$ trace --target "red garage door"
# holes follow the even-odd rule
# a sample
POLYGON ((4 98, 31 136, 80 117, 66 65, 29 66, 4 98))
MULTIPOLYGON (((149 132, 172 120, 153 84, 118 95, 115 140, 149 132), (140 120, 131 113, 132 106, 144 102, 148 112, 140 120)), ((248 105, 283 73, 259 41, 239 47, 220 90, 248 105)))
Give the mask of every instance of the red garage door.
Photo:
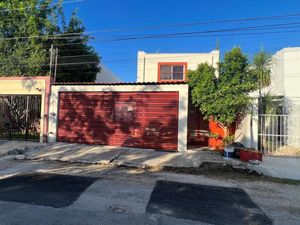
POLYGON ((58 135, 58 141, 69 142, 97 144, 116 146, 125 146, 156 149, 173 150, 177 150, 178 120, 178 92, 61 92, 59 96, 58 135))

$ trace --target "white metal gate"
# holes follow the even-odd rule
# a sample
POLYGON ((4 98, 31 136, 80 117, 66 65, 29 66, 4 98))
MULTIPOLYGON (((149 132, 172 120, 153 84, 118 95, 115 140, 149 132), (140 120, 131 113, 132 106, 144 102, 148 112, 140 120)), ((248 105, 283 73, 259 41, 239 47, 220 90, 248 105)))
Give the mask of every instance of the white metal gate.
POLYGON ((260 151, 266 154, 271 153, 275 151, 284 146, 289 147, 293 147, 300 148, 300 115, 282 115, 264 114, 260 114, 258 118, 259 119, 258 128, 258 147, 260 151))

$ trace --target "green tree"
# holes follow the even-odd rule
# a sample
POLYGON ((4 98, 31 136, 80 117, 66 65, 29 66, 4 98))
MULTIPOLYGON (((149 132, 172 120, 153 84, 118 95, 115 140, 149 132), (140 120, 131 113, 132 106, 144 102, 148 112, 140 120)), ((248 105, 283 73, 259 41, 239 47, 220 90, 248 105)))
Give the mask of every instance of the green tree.
MULTIPOLYGON (((271 82, 271 68, 273 61, 272 55, 267 53, 262 49, 254 56, 252 64, 252 73, 253 73, 257 76, 258 84, 257 84, 259 92, 259 101, 258 110, 260 114, 263 113, 264 109, 263 111, 264 106, 263 105, 264 101, 263 100, 264 96, 262 94, 262 89, 265 87, 269 86, 271 82)), ((270 94, 267 94, 266 99, 270 100, 270 94)), ((270 101, 265 101, 268 102, 270 101)))
POLYGON ((191 88, 191 95, 193 104, 199 109, 208 120, 212 118, 219 123, 224 130, 226 137, 230 134, 230 129, 242 119, 249 110, 251 105, 251 98, 248 94, 257 87, 257 77, 250 71, 249 61, 247 57, 240 48, 236 47, 229 52, 225 54, 223 61, 219 63, 219 75, 217 78, 215 69, 210 65, 201 63, 195 71, 189 71, 188 75, 189 79, 189 84, 191 88))
POLYGON ((8 0, 0 2, 0 76, 21 76, 48 75, 50 56, 49 49, 52 44, 64 50, 60 54, 61 63, 59 63, 57 77, 59 81, 93 81, 99 69, 98 64, 101 60, 92 47, 88 45, 89 37, 85 35, 76 33, 82 33, 85 29, 81 21, 73 14, 67 27, 62 7, 62 0, 57 5, 51 0, 8 0), (76 59, 70 57, 68 61, 63 57, 64 52, 68 57, 75 54, 86 55, 90 55, 94 64, 85 64, 83 60, 76 59), (77 42, 82 44, 78 46, 81 51, 73 51, 77 46, 71 44, 77 42), (59 38, 52 35, 61 35, 59 38), (30 36, 35 38, 25 38, 30 36), (67 61, 64 63, 63 59, 67 61))
POLYGON ((258 87, 261 88, 265 87, 270 85, 271 81, 271 68, 273 61, 272 55, 262 49, 256 54, 255 55, 253 59, 252 66, 252 68, 253 72, 257 75, 258 79, 258 87))
POLYGON ((43 74, 45 68, 43 67, 47 62, 48 49, 45 49, 45 40, 34 38, 30 39, 22 38, 15 39, 15 37, 40 36, 51 32, 52 24, 47 16, 54 10, 48 7, 50 1, 44 0, 45 1, 29 0, 22 1, 14 0, 8 0, 0 2, 0 74, 12 76, 15 75, 36 75, 43 74))
POLYGON ((69 34, 70 33, 77 34, 74 39, 74 34, 69 38, 55 40, 56 44, 58 48, 59 57, 58 55, 57 77, 57 81, 61 82, 74 81, 80 81, 84 82, 95 81, 96 75, 100 70, 99 64, 100 58, 93 48, 88 45, 89 36, 83 34, 85 30, 85 28, 81 21, 74 12, 67 26, 64 27, 63 33, 69 34))

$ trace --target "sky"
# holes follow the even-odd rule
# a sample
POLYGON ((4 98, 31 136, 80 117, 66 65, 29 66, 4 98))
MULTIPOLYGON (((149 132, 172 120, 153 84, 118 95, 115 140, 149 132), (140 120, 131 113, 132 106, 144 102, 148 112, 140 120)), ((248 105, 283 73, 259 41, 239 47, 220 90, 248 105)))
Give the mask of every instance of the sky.
POLYGON ((87 32, 96 31, 90 34, 93 38, 90 42, 102 58, 102 63, 112 71, 122 80, 126 82, 136 82, 137 64, 137 54, 139 50, 147 52, 174 53, 205 52, 209 52, 215 49, 218 40, 222 56, 233 47, 238 46, 251 58, 262 47, 270 53, 274 53, 282 48, 300 46, 300 1, 296 0, 218 0, 211 1, 189 0, 84 0, 83 1, 64 5, 67 16, 77 7, 78 15, 85 25, 87 32), (299 13, 299 15, 295 16, 250 21, 240 20, 229 22, 224 20, 286 15, 299 13), (168 34, 166 38, 147 38, 115 41, 119 38, 126 38, 138 35, 146 36, 157 35, 168 34), (194 33, 186 37, 170 36, 169 34, 188 33, 194 33), (149 27, 166 25, 177 24, 177 26, 150 29, 149 27), (259 30, 251 30, 253 26, 259 30), (129 29, 127 28, 142 28, 145 29, 129 29), (275 29, 271 26, 281 26, 275 29), (210 22, 218 20, 224 22, 210 22), (251 29, 241 31, 245 28, 251 29), (207 31, 211 33, 202 34, 207 31), (224 29, 229 31, 219 31, 224 29))

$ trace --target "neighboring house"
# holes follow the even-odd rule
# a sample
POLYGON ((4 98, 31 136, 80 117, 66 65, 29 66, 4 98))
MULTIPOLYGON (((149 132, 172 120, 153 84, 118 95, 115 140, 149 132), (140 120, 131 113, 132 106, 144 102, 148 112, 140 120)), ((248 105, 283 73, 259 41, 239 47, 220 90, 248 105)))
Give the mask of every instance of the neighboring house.
POLYGON ((274 60, 272 70, 272 83, 269 89, 271 94, 275 96, 283 96, 283 101, 282 108, 283 114, 296 114, 300 115, 300 66, 299 68, 300 62, 300 47, 295 47, 291 48, 285 48, 277 52, 274 56, 274 60))
POLYGON ((142 51, 138 51, 137 68, 137 82, 150 82, 183 81, 187 81, 187 70, 195 70, 199 64, 203 63, 207 63, 216 67, 219 61, 220 55, 219 50, 214 50, 208 53, 146 53, 142 51))
MULTIPOLYGON (((274 151, 283 146, 291 146, 300 147, 300 66, 300 47, 295 47, 291 48, 285 48, 277 52, 273 56, 271 70, 271 84, 262 90, 262 96, 268 94, 273 97, 273 102, 276 109, 264 115, 258 115, 258 107, 254 107, 253 116, 249 115, 242 122, 240 130, 237 131, 238 140, 248 147, 253 147, 267 152, 274 151)), ((258 99, 258 91, 252 95, 258 99)))
POLYGON ((50 86, 51 80, 49 76, 43 76, 29 77, 23 76, 25 77, 0 77, 0 120, 0 139, 17 140, 46 141, 48 126, 47 120, 49 102, 50 86))
POLYGON ((105 66, 102 63, 101 66, 101 70, 97 75, 95 82, 100 83, 117 83, 122 82, 122 80, 110 70, 105 66))

